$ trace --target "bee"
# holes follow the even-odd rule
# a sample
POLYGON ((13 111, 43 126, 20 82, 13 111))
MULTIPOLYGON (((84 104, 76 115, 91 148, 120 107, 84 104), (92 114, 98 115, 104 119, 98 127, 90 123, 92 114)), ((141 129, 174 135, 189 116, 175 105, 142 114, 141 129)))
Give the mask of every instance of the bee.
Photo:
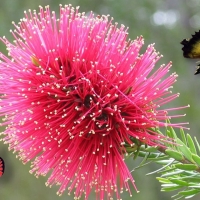
MULTIPOLYGON (((183 55, 185 58, 189 58, 193 59, 200 58, 200 31, 196 32, 195 33, 192 37, 188 39, 184 39, 181 43, 183 45, 182 49, 183 51, 183 55)), ((197 71, 196 69, 195 75, 200 73, 200 64, 197 65, 197 71)))

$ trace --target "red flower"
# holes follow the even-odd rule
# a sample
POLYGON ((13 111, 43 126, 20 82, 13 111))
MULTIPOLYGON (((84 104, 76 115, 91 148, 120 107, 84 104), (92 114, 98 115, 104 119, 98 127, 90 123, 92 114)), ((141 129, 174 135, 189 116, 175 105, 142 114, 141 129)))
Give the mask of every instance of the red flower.
POLYGON ((78 199, 83 193, 87 200, 92 188, 96 190, 98 199, 111 198, 115 193, 118 199, 124 188, 130 192, 129 184, 132 183, 135 187, 133 179, 124 161, 123 153, 126 149, 122 147, 125 143, 133 146, 132 137, 149 145, 163 145, 164 137, 152 131, 156 127, 166 126, 165 120, 169 118, 166 110, 161 110, 160 106, 167 103, 177 97, 177 94, 172 95, 169 90, 176 78, 176 74, 163 78, 168 72, 171 64, 160 66, 157 71, 151 72, 160 57, 155 51, 153 45, 148 46, 146 52, 140 56, 139 52, 144 43, 142 36, 133 41, 127 40, 127 30, 123 25, 119 28, 110 21, 107 16, 94 17, 92 13, 87 17, 70 6, 60 7, 60 19, 56 18, 55 12, 50 12, 49 7, 41 8, 39 14, 30 11, 18 25, 14 24, 16 29, 13 33, 15 40, 13 45, 6 38, 2 39, 9 52, 9 58, 1 53, 0 76, 1 110, 1 115, 5 115, 5 122, 1 125, 8 125, 4 133, 4 141, 9 144, 9 148, 17 152, 24 163, 34 159, 31 172, 35 172, 36 176, 45 175, 52 170, 46 185, 60 184, 59 195, 68 187, 69 191, 75 190, 75 195, 78 199))

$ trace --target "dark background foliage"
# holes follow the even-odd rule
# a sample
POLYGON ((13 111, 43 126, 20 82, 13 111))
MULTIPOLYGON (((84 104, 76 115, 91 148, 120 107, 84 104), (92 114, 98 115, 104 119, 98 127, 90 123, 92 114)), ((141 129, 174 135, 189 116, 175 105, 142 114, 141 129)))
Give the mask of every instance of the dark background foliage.
MULTIPOLYGON (((197 137, 200 141, 200 125, 199 120, 200 106, 199 102, 200 96, 200 92, 199 88, 200 82, 200 75, 194 76, 195 68, 195 60, 188 60, 183 57, 180 42, 182 39, 190 37, 192 33, 200 29, 200 0, 144 0, 142 1, 136 0, 48 0, 38 1, 40 0, 0 0, 0 36, 5 36, 9 39, 13 40, 9 31, 14 28, 11 23, 13 21, 18 22, 23 16, 24 10, 33 9, 38 10, 38 6, 51 5, 51 10, 55 10, 58 14, 59 4, 67 4, 71 3, 74 6, 81 6, 80 11, 85 12, 93 11, 98 14, 109 14, 114 17, 114 21, 129 27, 129 38, 133 39, 142 34, 145 39, 145 47, 151 43, 155 43, 156 50, 165 56, 158 63, 157 67, 163 63, 173 62, 173 66, 170 72, 177 72, 179 76, 174 88, 175 93, 179 92, 182 95, 169 106, 173 107, 190 104, 191 107, 180 112, 188 115, 183 118, 175 121, 186 121, 190 122, 190 134, 197 137)), ((56 195, 57 187, 50 188, 46 187, 44 183, 47 178, 40 177, 38 180, 32 175, 29 174, 30 164, 24 165, 16 158, 16 155, 7 150, 7 146, 0 142, 0 156, 4 158, 6 165, 5 175, 0 178, 0 199, 11 200, 33 200, 37 199, 60 200, 73 199, 73 194, 70 198, 66 192, 60 197, 56 195)), ((126 192, 122 196, 123 200, 135 199, 144 200, 168 200, 173 193, 160 193, 160 185, 155 178, 158 175, 145 176, 145 174, 160 167, 153 164, 133 172, 133 175, 140 193, 137 195, 133 188, 133 195, 132 199, 126 192)), ((138 162, 131 159, 128 160, 130 170, 137 166, 138 162)), ((6 53, 5 46, 0 42, 0 51, 6 53)), ((198 197, 193 197, 194 200, 200 199, 198 197)), ((96 199, 92 195, 90 199, 96 199)))

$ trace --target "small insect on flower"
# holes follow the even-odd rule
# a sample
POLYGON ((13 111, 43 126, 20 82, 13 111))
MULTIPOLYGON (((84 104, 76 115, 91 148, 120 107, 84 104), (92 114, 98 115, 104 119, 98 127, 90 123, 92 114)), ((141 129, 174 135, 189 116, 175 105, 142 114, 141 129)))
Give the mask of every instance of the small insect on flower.
POLYGON ((5 165, 4 161, 0 156, 0 178, 4 173, 5 169, 5 165))
MULTIPOLYGON (((192 37, 188 39, 184 39, 181 43, 183 46, 182 51, 183 49, 183 55, 184 57, 193 59, 200 58, 200 31, 196 32, 195 33, 192 37)), ((197 65, 197 71, 196 69, 195 75, 200 73, 200 64, 197 65)))

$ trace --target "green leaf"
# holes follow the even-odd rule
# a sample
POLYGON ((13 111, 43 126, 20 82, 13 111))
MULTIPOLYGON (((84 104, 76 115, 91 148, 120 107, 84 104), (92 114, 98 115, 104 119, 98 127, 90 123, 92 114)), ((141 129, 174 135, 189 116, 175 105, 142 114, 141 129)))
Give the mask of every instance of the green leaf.
POLYGON ((196 137, 194 137, 194 139, 198 148, 198 149, 200 153, 200 146, 198 141, 196 137))
POLYGON ((182 199, 184 196, 179 196, 179 194, 173 195, 172 198, 174 198, 175 200, 179 200, 182 199), (178 196, 179 196, 179 197, 178 196))
MULTIPOLYGON (((166 131, 166 136, 170 138, 173 138, 173 134, 168 128, 166 131)), ((174 144, 170 143, 168 143, 164 144, 168 147, 170 147, 174 148, 174 144)))
POLYGON ((188 183, 185 181, 184 181, 177 179, 169 179, 171 182, 181 186, 188 186, 188 183))
POLYGON ((175 184, 164 184, 160 186, 162 186, 161 192, 162 191, 173 191, 181 188, 184 186, 180 186, 175 184))
POLYGON ((192 153, 191 153, 189 148, 178 138, 177 137, 176 141, 178 145, 177 146, 178 149, 181 153, 182 151, 182 153, 185 157, 187 159, 192 162, 194 162, 192 158, 192 153))
POLYGON ((174 161, 175 160, 170 160, 169 158, 168 164, 157 170, 153 172, 146 174, 148 175, 160 172, 164 170, 167 166, 171 165, 174 161))
POLYGON ((172 182, 168 179, 160 177, 156 177, 157 180, 161 183, 169 183, 172 182))
POLYGON ((197 170, 198 168, 198 166, 194 164, 175 164, 174 166, 179 169, 188 170, 197 170))
POLYGON ((141 157, 147 157, 148 160, 153 160, 154 161, 166 159, 169 159, 169 156, 166 155, 161 153, 153 153, 145 152, 140 150, 138 153, 138 156, 141 157), (147 155, 149 156, 146 156, 147 155))
POLYGON ((169 128, 171 135, 173 139, 176 139, 177 137, 176 133, 172 127, 170 126, 169 128))
POLYGON ((177 151, 168 149, 164 151, 166 152, 165 153, 176 160, 180 161, 183 160, 184 160, 184 158, 182 154, 177 151))
POLYGON ((157 148, 153 147, 149 147, 145 148, 146 153, 147 152, 151 152, 155 153, 158 152, 157 148))
POLYGON ((194 154, 192 154, 192 157, 195 162, 199 167, 200 165, 200 157, 198 155, 194 154))
POLYGON ((173 159, 174 162, 174 159, 172 158, 168 158, 168 160, 162 160, 154 161, 158 164, 166 166, 164 165, 166 165, 173 159))
POLYGON ((173 135, 170 130, 167 129, 166 131, 166 135, 170 138, 173 138, 173 135))
POLYGON ((162 175, 162 177, 170 177, 174 175, 180 174, 184 172, 184 170, 176 170, 172 172, 168 172, 162 175))
POLYGON ((173 174, 169 176, 173 176, 176 175, 176 174, 178 170, 178 169, 175 168, 173 164, 172 166, 168 167, 164 166, 163 168, 165 169, 161 171, 163 178, 164 176, 163 175, 170 173, 171 173, 173 174), (175 174, 174 175, 174 173, 175 173, 175 174))
POLYGON ((198 153, 196 152, 196 148, 191 136, 188 134, 187 133, 187 138, 188 146, 193 154, 194 154, 198 153))
POLYGON ((148 156, 148 160, 154 161, 155 162, 160 160, 169 159, 169 156, 167 156, 161 155, 163 156, 154 157, 156 158, 152 157, 153 158, 149 157, 148 156))
MULTIPOLYGON (((186 196, 185 199, 187 199, 191 198, 195 196, 195 193, 194 195, 186 196)), ((176 200, 176 199, 175 198, 175 200, 176 200)))
POLYGON ((140 151, 140 147, 138 147, 136 151, 132 151, 134 152, 134 157, 132 158, 136 159, 138 156, 140 151))
POLYGON ((182 141, 186 146, 187 144, 187 142, 184 131, 183 129, 180 129, 181 139, 182 137, 182 141))
POLYGON ((190 189, 192 190, 187 190, 179 192, 179 194, 186 196, 192 195, 196 194, 200 192, 200 190, 196 189, 190 189))
POLYGON ((185 177, 182 177, 181 179, 190 183, 193 183, 191 182, 196 183, 200 183, 200 177, 194 176, 189 176, 185 177))
POLYGON ((200 189, 200 184, 198 185, 194 185, 188 186, 191 188, 193 188, 200 189))
POLYGON ((141 151, 140 150, 137 156, 144 157, 146 157, 146 154, 148 153, 141 151))

